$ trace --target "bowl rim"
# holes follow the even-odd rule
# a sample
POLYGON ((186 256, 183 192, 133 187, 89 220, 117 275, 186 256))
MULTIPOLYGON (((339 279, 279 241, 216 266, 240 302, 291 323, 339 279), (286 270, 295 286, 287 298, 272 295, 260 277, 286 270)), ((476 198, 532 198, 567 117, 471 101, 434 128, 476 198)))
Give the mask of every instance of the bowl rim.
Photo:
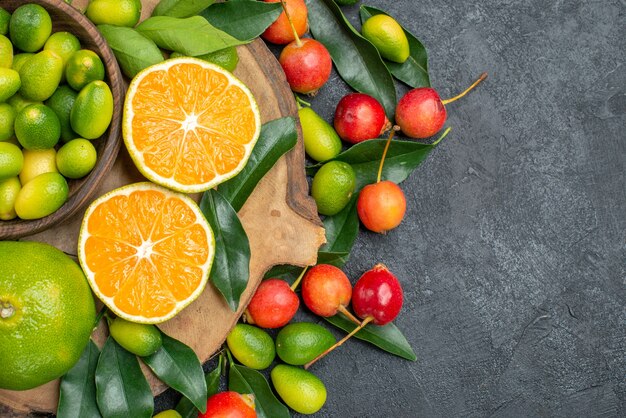
POLYGON ((95 167, 88 176, 82 179, 74 180, 81 182, 78 186, 70 195, 65 203, 53 213, 43 218, 31 220, 16 219, 5 221, 0 221, 0 240, 15 239, 40 232, 66 220, 85 208, 88 203, 92 201, 99 185, 112 168, 122 143, 121 128, 122 113, 125 93, 125 83, 120 68, 114 55, 104 38, 94 24, 76 8, 62 0, 31 0, 28 2, 38 4, 47 9, 54 9, 80 25, 89 34, 91 43, 95 44, 106 69, 106 81, 110 88, 113 96, 114 106, 112 120, 107 130, 100 139, 104 140, 104 145, 101 151, 95 167))

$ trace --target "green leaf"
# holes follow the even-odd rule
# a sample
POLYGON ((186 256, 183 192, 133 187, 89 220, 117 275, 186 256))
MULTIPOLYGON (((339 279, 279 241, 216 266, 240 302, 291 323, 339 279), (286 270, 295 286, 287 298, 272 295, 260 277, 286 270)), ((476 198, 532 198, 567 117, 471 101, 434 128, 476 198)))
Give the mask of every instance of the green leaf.
POLYGON ((57 412, 57 418, 75 418, 90 417, 97 418, 101 417, 96 398, 95 374, 100 352, 94 342, 90 339, 79 360, 67 374, 61 378, 59 401, 57 412))
POLYGON ((160 47, 167 50, 179 52, 188 56, 196 56, 209 53, 229 47, 242 44, 242 42, 209 24, 207 20, 199 16, 190 17, 184 19, 165 16, 156 16, 150 18, 139 24, 136 28, 139 32, 156 43, 160 47))
POLYGON ((274 165, 279 158, 295 146, 297 139, 297 132, 294 118, 286 117, 268 122, 262 126, 260 136, 245 167, 238 175, 219 186, 219 191, 235 210, 239 211, 260 180, 274 165))
POLYGON ((334 216, 328 216, 323 220, 326 236, 326 243, 320 249, 321 252, 331 252, 329 253, 345 252, 350 253, 359 231, 359 221, 356 209, 356 205, 359 195, 355 193, 351 200, 345 208, 334 216))
MULTIPOLYGON (((393 323, 389 323, 383 326, 379 326, 371 324, 366 325, 363 329, 355 334, 354 337, 369 342, 387 352, 408 360, 415 361, 417 358, 413 350, 404 336, 398 328, 393 323)), ((342 314, 338 314, 324 319, 333 325, 347 332, 352 331, 356 326, 353 322, 348 319, 342 314)))
POLYGON ((229 390, 237 392, 241 394, 254 394, 255 398, 256 413, 258 418, 289 418, 290 414, 288 408, 277 399, 264 376, 257 371, 246 367, 231 363, 229 374, 229 390))
MULTIPOLYGON (((402 64, 384 60, 387 67, 394 77, 414 88, 419 87, 430 87, 430 83, 428 71, 428 64, 427 51, 421 42, 412 34, 403 27, 403 30, 409 42, 410 52, 409 58, 402 64)), ((379 14, 389 15, 382 10, 372 7, 361 5, 360 12, 361 21, 364 22, 370 17, 379 14)))
POLYGON ((164 60, 163 56, 157 45, 151 40, 139 33, 135 29, 110 25, 99 25, 98 28, 116 57, 122 71, 127 77, 132 78, 140 71, 150 66, 158 63, 164 60))
POLYGON ((169 386, 182 394, 187 398, 202 412, 206 412, 207 394, 207 388, 201 363, 195 353, 191 348, 179 341, 161 332, 162 336, 162 346, 158 351, 151 355, 143 358, 144 363, 149 366, 158 378, 169 386))
POLYGON ((397 100, 394 82, 392 77, 375 47, 358 33, 345 17, 337 4, 332 0, 306 0, 311 31, 315 38, 326 46, 340 75, 351 87, 360 92, 368 94, 375 98, 384 106, 388 119, 393 119, 397 100))
POLYGON ((179 18, 184 18, 196 15, 207 8, 214 3, 215 0, 160 0, 153 12, 151 16, 167 16, 179 18))
POLYGON ((236 311, 239 305, 239 300, 247 285, 249 277, 250 251, 248 238, 236 212, 225 198, 215 190, 209 190, 203 194, 200 204, 200 208, 213 229, 215 240, 215 258, 209 279, 222 294, 232 310, 236 311))
POLYGON ((95 375, 98 407, 104 417, 111 418, 151 418, 154 407, 153 396, 149 385, 140 367, 136 356, 130 353, 117 344, 111 336, 105 343, 99 358, 95 375))
POLYGON ((276 20, 282 11, 280 2, 272 3, 267 3, 247 0, 241 1, 231 1, 215 4, 200 14, 217 28, 242 41, 250 41, 259 36, 276 20))
MULTIPOLYGON (((413 141, 393 140, 390 145, 383 167, 382 179, 399 183, 405 180, 436 146, 438 142, 431 144, 425 144, 413 141)), ((386 141, 385 139, 372 139, 355 145, 338 155, 335 159, 349 163, 354 169, 357 179, 357 191, 366 185, 376 182, 378 169, 386 141)), ((313 175, 322 164, 318 164, 307 168, 307 174, 313 175)))
MULTIPOLYGON (((205 374, 205 380, 207 388, 207 399, 218 392, 221 375, 221 370, 223 358, 220 354, 219 363, 212 371, 205 374)), ((197 418, 199 411, 188 398, 183 396, 174 409, 184 418, 197 418)))

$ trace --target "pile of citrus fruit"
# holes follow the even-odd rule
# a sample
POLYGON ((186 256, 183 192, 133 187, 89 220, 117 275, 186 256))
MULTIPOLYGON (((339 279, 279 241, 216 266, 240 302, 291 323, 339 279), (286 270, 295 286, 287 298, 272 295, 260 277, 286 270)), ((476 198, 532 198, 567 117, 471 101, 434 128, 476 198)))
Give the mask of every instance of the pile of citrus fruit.
POLYGON ((104 82, 105 68, 99 56, 91 50, 83 49, 77 37, 69 32, 52 32, 52 21, 50 15, 41 5, 26 4, 17 8, 12 15, 2 9, 0 27, 0 220, 42 218, 58 210, 68 198, 69 190, 67 179, 77 179, 88 175, 97 163, 96 149, 91 141, 101 137, 111 123, 113 112, 113 98, 109 86, 104 82))

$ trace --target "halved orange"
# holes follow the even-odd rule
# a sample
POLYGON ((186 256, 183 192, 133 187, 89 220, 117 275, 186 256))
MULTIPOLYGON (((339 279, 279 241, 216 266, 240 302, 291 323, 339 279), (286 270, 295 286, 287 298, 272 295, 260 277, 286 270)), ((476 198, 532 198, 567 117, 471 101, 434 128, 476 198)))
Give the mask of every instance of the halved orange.
POLYGON ((205 191, 231 178, 243 169, 259 136, 261 125, 258 107, 250 90, 231 73, 216 65, 198 59, 185 57, 168 60, 147 68, 135 76, 129 87, 125 100, 123 120, 123 137, 128 150, 134 162, 143 175, 154 182, 174 190, 188 193, 205 191))
POLYGON ((200 295, 206 285, 214 256, 214 237, 211 229, 196 203, 188 197, 148 182, 126 185, 96 199, 87 209, 81 227, 78 243, 78 258, 94 293, 117 315, 127 320, 142 323, 160 323, 171 318, 200 295))

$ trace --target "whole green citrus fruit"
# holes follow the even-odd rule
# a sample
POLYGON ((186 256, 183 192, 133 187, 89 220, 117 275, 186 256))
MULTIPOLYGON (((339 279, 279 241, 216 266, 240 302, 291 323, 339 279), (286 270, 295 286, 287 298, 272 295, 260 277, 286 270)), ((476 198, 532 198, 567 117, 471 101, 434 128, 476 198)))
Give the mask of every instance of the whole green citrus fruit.
POLYGON ((128 351, 138 356, 145 357, 153 354, 161 348, 162 344, 162 339, 160 331, 155 325, 149 324, 143 324, 131 322, 117 316, 109 325, 109 332, 118 344, 128 351))
POLYGON ((383 14, 379 14, 371 17, 365 21, 362 27, 362 34, 367 39, 377 48, 382 57, 394 62, 403 63, 407 60, 410 54, 410 49, 407 37, 404 31, 397 21, 391 17, 383 14))
POLYGON ((80 267, 69 257, 58 249, 44 243, 3 241, 0 245, 0 356, 2 363, 0 370, 0 388, 12 390, 24 390, 36 387, 62 376, 76 363, 89 340, 95 321, 95 304, 87 281, 80 267))
POLYGON ((10 19, 9 28, 10 37, 15 47, 25 52, 34 52, 42 48, 50 35, 52 30, 52 25, 51 18, 47 11, 41 6, 36 4, 26 4, 17 8, 13 13, 10 19))
POLYGON ((312 182, 311 190, 311 194, 316 202, 319 213, 328 216, 334 215, 341 211, 349 202, 356 187, 356 174, 350 165, 344 162, 338 161, 330 161, 322 166, 315 175, 312 182))

